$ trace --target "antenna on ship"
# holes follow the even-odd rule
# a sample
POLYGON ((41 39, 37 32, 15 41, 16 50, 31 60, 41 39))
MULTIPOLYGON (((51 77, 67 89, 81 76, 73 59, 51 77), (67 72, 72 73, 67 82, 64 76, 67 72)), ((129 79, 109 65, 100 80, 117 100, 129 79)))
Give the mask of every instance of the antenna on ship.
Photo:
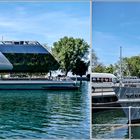
POLYGON ((2 42, 3 40, 3 35, 2 37, 2 42))

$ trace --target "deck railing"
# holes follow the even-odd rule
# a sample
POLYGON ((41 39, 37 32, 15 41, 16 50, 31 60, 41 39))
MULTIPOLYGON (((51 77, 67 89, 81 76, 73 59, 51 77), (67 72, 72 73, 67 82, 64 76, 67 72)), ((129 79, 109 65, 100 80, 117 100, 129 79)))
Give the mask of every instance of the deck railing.
POLYGON ((37 41, 0 41, 0 45, 39 45, 39 42, 37 41))
POLYGON ((55 81, 72 81, 70 82, 74 81, 70 78, 66 78, 52 77, 50 78, 46 77, 48 78, 42 77, 16 77, 2 78, 1 76, 0 80, 42 80, 55 81))

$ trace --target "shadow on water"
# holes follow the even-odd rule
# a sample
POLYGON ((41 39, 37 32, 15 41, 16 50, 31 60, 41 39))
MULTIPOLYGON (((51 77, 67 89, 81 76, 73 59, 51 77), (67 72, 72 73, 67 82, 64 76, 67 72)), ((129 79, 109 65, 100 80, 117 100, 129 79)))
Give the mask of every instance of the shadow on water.
POLYGON ((0 91, 0 138, 89 138, 89 105, 88 88, 88 83, 84 82, 81 87, 81 91, 42 91, 37 90, 35 91, 31 90, 27 91, 28 90, 16 91, 0 91))
MULTIPOLYGON (((96 113, 93 114, 92 123, 92 137, 98 139, 113 139, 111 138, 119 139, 117 138, 126 139, 124 138, 128 139, 129 137, 129 128, 127 123, 128 121, 122 109, 119 109, 115 110, 103 111, 96 113)), ((140 139, 140 127, 140 123, 135 124, 139 126, 131 126, 131 139, 140 139)))
POLYGON ((124 138, 129 138, 128 128, 127 123, 127 118, 126 118, 124 113, 122 109, 116 109, 114 110, 103 111, 101 112, 95 113, 93 114, 92 129, 92 137, 97 139, 101 139, 105 138, 106 139, 119 138, 123 139, 124 138))

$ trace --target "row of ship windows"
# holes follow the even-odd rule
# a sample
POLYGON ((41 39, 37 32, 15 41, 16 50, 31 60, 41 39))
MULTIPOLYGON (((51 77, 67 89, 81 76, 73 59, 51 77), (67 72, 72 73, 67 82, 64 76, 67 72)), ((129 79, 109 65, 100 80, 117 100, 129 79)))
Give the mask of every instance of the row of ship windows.
POLYGON ((35 41, 0 41, 0 44, 9 45, 39 45, 39 42, 35 41))
POLYGON ((93 77, 92 80, 92 82, 112 82, 112 78, 97 78, 93 77))

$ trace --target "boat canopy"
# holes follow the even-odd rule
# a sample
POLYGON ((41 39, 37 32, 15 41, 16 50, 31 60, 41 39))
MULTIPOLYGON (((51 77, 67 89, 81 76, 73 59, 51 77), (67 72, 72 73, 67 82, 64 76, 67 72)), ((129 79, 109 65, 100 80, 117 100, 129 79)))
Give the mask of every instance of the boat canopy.
POLYGON ((1 41, 0 44, 0 52, 5 53, 26 53, 26 54, 30 53, 34 53, 47 54, 49 53, 39 42, 35 41, 1 41))

